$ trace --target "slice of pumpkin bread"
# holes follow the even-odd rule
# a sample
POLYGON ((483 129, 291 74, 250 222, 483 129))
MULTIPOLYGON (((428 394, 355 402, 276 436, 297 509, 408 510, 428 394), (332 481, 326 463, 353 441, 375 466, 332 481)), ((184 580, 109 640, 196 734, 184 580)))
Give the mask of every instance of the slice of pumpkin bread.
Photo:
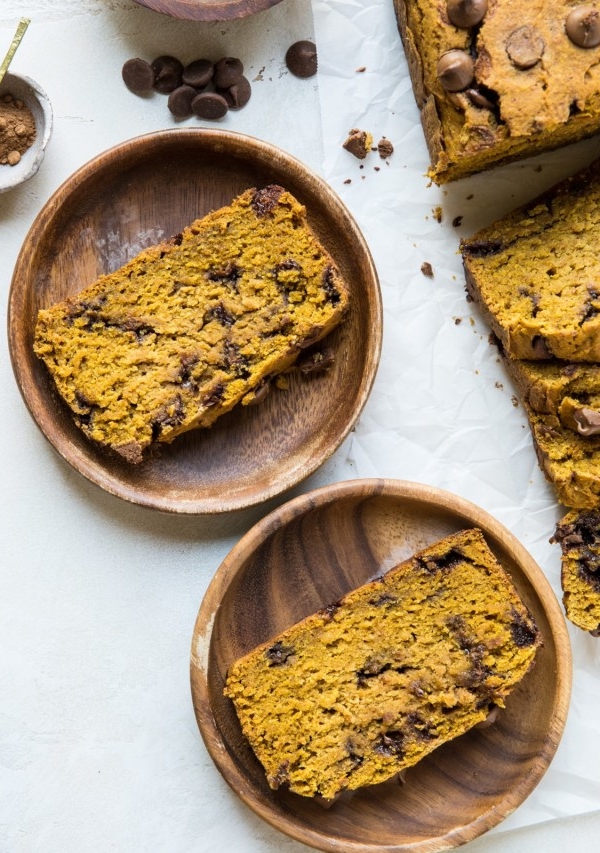
POLYGON ((562 426, 584 436, 591 436, 600 433, 600 365, 594 364, 572 363, 555 360, 539 362, 510 359, 509 369, 516 382, 521 395, 534 412, 555 415, 562 426))
POLYGON ((386 575, 345 595, 339 602, 308 617, 244 656, 230 667, 224 692, 232 699, 244 733, 265 770, 271 788, 285 786, 299 795, 332 799, 340 792, 385 781, 429 754, 432 750, 485 720, 493 707, 504 705, 505 698, 530 668, 541 640, 538 629, 502 566, 498 563, 478 528, 455 533, 390 570, 386 575))
POLYGON ((79 294, 39 313, 33 348, 49 369, 58 391, 72 411, 77 425, 97 444, 114 450, 129 462, 141 462, 147 449, 197 427, 207 427, 238 403, 251 402, 263 382, 292 365, 302 349, 322 338, 346 316, 349 292, 334 263, 307 223, 305 208, 285 189, 272 185, 260 190, 250 189, 223 208, 196 221, 171 240, 145 250, 117 271, 103 276, 79 294))
POLYGON ((561 566, 561 582, 566 615, 573 624, 597 636, 600 635, 600 510, 590 511, 571 511, 557 524, 556 531, 552 541, 559 542, 562 551, 561 566))
POLYGON ((600 399, 599 382, 600 367, 592 364, 581 365, 556 362, 529 362, 505 357, 505 363, 519 390, 524 410, 527 416, 539 464, 544 474, 552 484, 561 503, 570 508, 588 509, 600 506, 600 434, 596 426, 597 406, 600 399))
POLYGON ((600 159, 588 168, 560 183, 543 195, 460 243, 468 293, 479 305, 491 328, 501 341, 506 353, 515 358, 538 360, 554 357, 569 361, 600 361, 600 257, 597 244, 600 225, 600 159))

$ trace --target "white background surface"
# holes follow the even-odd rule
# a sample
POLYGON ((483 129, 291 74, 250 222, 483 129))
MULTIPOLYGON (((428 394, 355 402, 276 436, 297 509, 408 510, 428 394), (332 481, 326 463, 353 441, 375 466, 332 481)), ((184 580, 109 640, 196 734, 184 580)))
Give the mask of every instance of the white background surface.
MULTIPOLYGON (((368 240, 380 275, 385 315, 384 348, 375 388, 356 430, 327 464, 293 493, 337 480, 376 475, 421 481, 453 491, 489 510, 517 536, 539 562, 558 595, 559 553, 548 541, 561 511, 537 467, 522 411, 487 339, 487 330, 465 298, 457 241, 600 154, 597 139, 440 189, 426 181, 427 153, 389 0, 289 0, 253 18, 225 25, 174 21, 124 0, 1 0, 0 55, 4 55, 21 14, 33 19, 11 69, 39 81, 54 107, 54 130, 41 171, 30 182, 0 197, 0 281, 3 315, 16 256, 31 224, 48 197, 77 167, 113 144, 142 133, 174 126, 162 96, 138 99, 124 88, 119 72, 126 58, 173 53, 185 61, 204 56, 240 55, 254 88, 247 108, 228 115, 221 126, 255 135, 284 148, 323 175, 346 202, 368 240), (288 44, 315 34, 319 51, 319 77, 301 82, 286 72, 283 57, 288 44), (392 140, 396 151, 386 164, 372 153, 362 165, 340 146, 352 126, 392 140), (434 264, 433 280, 419 272, 424 259, 434 264), (444 209, 441 225, 431 213, 438 204, 444 209)), ((17 390, 3 338, 0 365, 0 446, 4 449, 0 517, 0 853, 139 851, 239 851, 249 853, 307 850, 264 824, 234 796, 213 766, 198 735, 189 693, 189 644, 202 594, 223 557, 244 532, 279 501, 225 518, 176 518, 129 506, 84 481, 56 456, 28 415, 17 390)), ((463 848, 471 853, 597 851, 600 818, 600 745, 595 722, 600 697, 598 640, 570 628, 575 666, 573 702, 565 736, 552 767, 528 801, 493 833, 463 848)))

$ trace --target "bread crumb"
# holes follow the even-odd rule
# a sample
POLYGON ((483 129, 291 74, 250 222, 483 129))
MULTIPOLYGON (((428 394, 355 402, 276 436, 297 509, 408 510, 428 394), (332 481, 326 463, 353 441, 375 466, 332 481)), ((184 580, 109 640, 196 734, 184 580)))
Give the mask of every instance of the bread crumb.
POLYGON ((383 137, 379 141, 376 149, 379 153, 381 159, 386 159, 391 156, 394 151, 394 146, 387 138, 383 137))

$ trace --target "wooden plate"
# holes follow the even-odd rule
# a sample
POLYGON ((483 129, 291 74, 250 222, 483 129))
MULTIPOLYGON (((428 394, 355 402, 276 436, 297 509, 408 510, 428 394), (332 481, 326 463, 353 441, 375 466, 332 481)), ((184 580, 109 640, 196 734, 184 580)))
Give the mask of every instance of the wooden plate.
POLYGON ((111 493, 132 502, 172 512, 189 513, 217 513, 254 505, 289 489, 318 468, 334 452, 353 426, 367 399, 379 361, 382 327, 381 300, 376 271, 360 230, 335 193, 300 162, 275 147, 244 135, 216 130, 193 129, 165 131, 133 139, 102 154, 80 169, 58 189, 35 221, 18 256, 9 299, 9 344, 15 377, 32 416, 57 451, 81 474, 111 493), (133 467, 96 448, 75 426, 66 407, 59 398, 43 363, 33 355, 32 344, 37 311, 82 289, 100 274, 117 268, 146 246, 178 232, 193 219, 230 202, 242 190, 275 182, 289 190, 308 207, 308 219, 351 286, 350 318, 327 338, 335 354, 334 365, 328 373, 303 377, 292 374, 289 391, 273 390, 259 407, 239 407, 218 420, 212 428, 187 433, 161 449, 160 456, 133 467))
POLYGON ((175 18, 192 20, 209 21, 226 21, 246 17, 267 9, 282 1, 280 0, 134 0, 140 5, 175 18))
POLYGON ((391 480, 362 480, 335 484, 298 497, 269 514, 243 537, 219 568, 204 597, 195 626, 191 658, 191 685, 196 716, 206 747, 223 776, 244 802, 273 826, 296 839, 324 851, 431 853, 459 846, 498 824, 526 798, 546 771, 562 735, 570 697, 572 666, 568 635, 562 611, 540 568, 512 535, 484 511, 462 499, 427 486, 391 480), (478 525, 535 617, 545 642, 532 669, 509 697, 495 724, 486 729, 474 730, 436 750, 406 773, 406 784, 387 783, 362 790, 326 810, 309 799, 268 788, 264 772, 243 737, 231 702, 221 695, 227 670, 232 661, 282 630, 384 572, 418 550, 455 531, 478 525))

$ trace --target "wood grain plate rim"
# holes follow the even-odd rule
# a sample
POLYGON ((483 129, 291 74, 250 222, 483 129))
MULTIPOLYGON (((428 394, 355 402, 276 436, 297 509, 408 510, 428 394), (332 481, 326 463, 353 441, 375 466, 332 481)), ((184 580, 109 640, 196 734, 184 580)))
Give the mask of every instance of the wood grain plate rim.
POLYGON ((157 131, 127 140, 101 153, 76 170, 50 197, 32 224, 16 261, 8 301, 8 333, 11 362, 19 390, 33 419, 57 452, 79 473, 109 493, 132 503, 167 512, 206 515, 233 511, 257 505, 292 488, 315 471, 335 452, 354 426, 365 405, 375 378, 381 353, 383 312, 377 272, 368 246, 354 219, 333 189, 301 161, 279 148, 254 137, 237 132, 203 128, 157 131), (348 417, 342 428, 330 437, 317 456, 305 459, 297 454, 290 458, 289 468, 282 467, 274 478, 260 487, 248 487, 242 495, 232 496, 225 491, 216 498, 205 498, 199 485, 193 495, 183 489, 174 496, 156 494, 128 482, 111 468, 110 458, 93 459, 87 448, 65 438, 56 427, 54 414, 36 383, 32 368, 28 365, 32 343, 25 328, 31 262, 30 257, 45 234, 60 217, 63 206, 119 159, 123 160, 147 149, 154 151, 169 150, 180 143, 185 146, 195 144, 214 155, 236 159, 290 176, 304 187, 308 196, 318 197, 332 222, 343 223, 346 240, 351 240, 363 282, 368 281, 368 299, 371 316, 368 335, 368 357, 363 365, 355 397, 348 406, 348 417))
POLYGON ((374 853, 384 849, 389 853, 434 853, 455 848, 475 839, 501 822, 519 806, 535 788, 550 765, 563 733, 569 707, 572 683, 572 661, 569 637, 564 615, 550 584, 541 569, 521 543, 489 513, 471 502, 447 491, 415 482, 380 478, 371 478, 334 483, 299 496, 278 507, 255 525, 239 540, 220 565, 203 598, 194 627, 191 647, 190 670, 191 693, 197 723, 206 748, 217 768, 237 796, 254 812, 272 826, 287 835, 314 848, 332 853, 374 853), (374 498, 388 496, 422 505, 424 513, 448 513, 456 518, 458 526, 477 526, 482 530, 493 551, 499 548, 509 553, 533 589, 548 620, 556 652, 555 691, 551 724, 545 737, 543 750, 537 755, 535 769, 523 775, 519 783, 511 791, 510 802, 499 802, 475 820, 450 832, 445 836, 412 843, 385 846, 337 838, 304 826, 297 819, 276 812, 238 768, 229 753, 211 706, 209 691, 210 648, 215 620, 226 592, 248 560, 265 541, 308 513, 348 499, 374 498))

